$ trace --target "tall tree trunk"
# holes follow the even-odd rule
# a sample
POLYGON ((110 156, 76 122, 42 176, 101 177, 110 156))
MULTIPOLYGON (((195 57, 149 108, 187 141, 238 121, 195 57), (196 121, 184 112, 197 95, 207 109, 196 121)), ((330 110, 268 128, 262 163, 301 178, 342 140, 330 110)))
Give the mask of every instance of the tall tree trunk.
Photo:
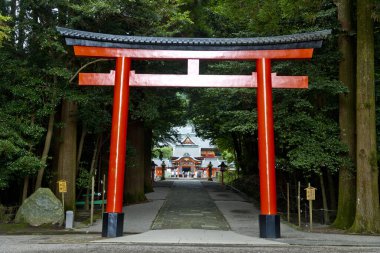
MULTIPOLYGON (((92 176, 90 177, 95 176, 96 173, 94 173, 96 168, 97 160, 98 162, 98 157, 100 152, 100 148, 102 144, 102 135, 100 134, 98 134, 94 150, 93 149, 93 154, 90 167, 90 173, 88 173, 92 176)), ((86 190, 85 203, 84 208, 85 206, 85 210, 89 210, 89 204, 90 190, 90 185, 89 185, 86 190)))
POLYGON ((29 176, 25 176, 24 179, 23 189, 22 202, 23 203, 27 197, 28 193, 29 183, 29 176))
POLYGON ((242 142, 243 150, 243 156, 245 167, 245 172, 250 175, 259 173, 258 172, 258 149, 257 136, 251 135, 246 135, 245 137, 244 135, 242 142))
POLYGON ((373 5, 373 1, 369 0, 358 0, 357 3, 357 98, 357 165, 357 186, 356 209, 355 219, 350 231, 355 232, 372 233, 380 231, 380 228, 377 219, 379 216, 378 170, 377 165, 376 130, 375 115, 375 94, 374 71, 374 37, 373 22, 371 19, 371 13, 373 5))
POLYGON ((26 10, 25 6, 24 1, 20 2, 19 3, 19 8, 18 23, 17 36, 18 34, 17 43, 17 48, 19 51, 20 53, 24 48, 25 44, 26 30, 24 26, 24 23, 26 15, 26 10))
POLYGON ((141 202, 146 200, 144 189, 144 131, 144 125, 140 122, 130 122, 128 125, 128 140, 127 142, 129 147, 132 147, 134 150, 132 165, 131 167, 128 162, 128 154, 126 158, 126 165, 125 182, 124 201, 128 204, 136 203, 141 202))
POLYGON ((152 129, 148 128, 145 128, 144 131, 145 132, 144 137, 144 188, 144 192, 146 193, 153 192, 152 175, 151 167, 152 155, 152 139, 153 135, 152 133, 152 129))
MULTIPOLYGON (((10 4, 9 5, 10 8, 9 13, 12 19, 11 18, 12 22, 11 20, 12 23, 11 26, 14 27, 17 21, 17 2, 16 0, 12 0, 10 4)), ((12 30, 12 37, 11 35, 12 40, 12 44, 16 46, 16 36, 17 31, 16 30, 12 30)))
POLYGON ((6 15, 7 14, 6 9, 6 4, 4 0, 3 0, 1 1, 0 2, 0 12, 4 15, 6 15))
MULTIPOLYGON (((62 106, 62 121, 64 125, 61 131, 61 140, 59 148, 58 172, 57 175, 59 180, 67 180, 67 192, 65 195, 65 209, 71 210, 75 210, 76 169, 76 165, 77 159, 76 160, 77 150, 77 114, 78 108, 76 102, 70 101, 64 98, 62 106)), ((61 198, 60 194, 56 195, 61 198)))
POLYGON ((38 172, 36 181, 35 190, 36 190, 41 187, 42 183, 42 181, 46 165, 48 154, 50 149, 53 132, 54 120, 55 114, 56 113, 52 112, 49 117, 49 119, 47 131, 46 135, 45 140, 43 151, 41 158, 42 167, 40 168, 38 172))
POLYGON ((244 166, 243 161, 242 154, 242 150, 241 143, 237 134, 232 134, 231 138, 232 138, 234 148, 237 162, 238 164, 237 163, 238 174, 241 171, 244 166))
POLYGON ((333 175, 330 174, 332 173, 327 172, 328 185, 328 189, 330 202, 330 209, 333 210, 337 210, 336 192, 336 188, 335 190, 336 184, 334 180, 333 175))
POLYGON ((78 147, 77 162, 76 166, 77 170, 77 175, 79 172, 79 167, 81 159, 84 143, 85 138, 87 134, 87 129, 84 125, 81 132, 81 135, 78 147))
POLYGON ((322 195, 322 199, 324 212, 324 220, 325 224, 329 224, 330 223, 329 212, 328 208, 326 192, 324 180, 323 172, 321 172, 320 177, 320 182, 322 195))
MULTIPOLYGON (((28 195, 29 186, 29 182, 30 178, 28 174, 27 176, 24 177, 23 191, 22 198, 22 204, 27 197, 28 195)), ((33 126, 35 122, 35 115, 32 115, 31 120, 31 125, 33 126)), ((29 152, 32 152, 33 148, 33 146, 30 142, 29 144, 29 152)))
MULTIPOLYGON (((356 104, 355 93, 356 89, 355 84, 355 63, 354 42, 351 34, 353 29, 352 22, 352 0, 336 0, 335 2, 338 8, 338 20, 340 21, 342 32, 339 36, 339 48, 342 58, 339 64, 339 79, 348 89, 348 93, 339 95, 339 115, 340 133, 341 141, 346 144, 349 150, 349 156, 355 165, 356 157, 356 136, 355 132, 356 128, 356 104)), ((337 216, 333 224, 334 227, 345 229, 349 228, 352 224, 355 216, 356 180, 353 170, 350 167, 344 166, 340 168, 339 175, 338 203, 337 216)))

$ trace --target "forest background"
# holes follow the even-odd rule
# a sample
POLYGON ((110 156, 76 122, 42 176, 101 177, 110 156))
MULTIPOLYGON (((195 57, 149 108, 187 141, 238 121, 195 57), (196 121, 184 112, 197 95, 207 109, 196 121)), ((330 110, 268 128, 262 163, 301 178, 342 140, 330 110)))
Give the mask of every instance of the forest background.
MULTIPOLYGON (((68 192, 64 207, 75 210, 75 199, 89 189, 89 178, 96 174, 98 187, 108 167, 109 143, 113 91, 110 87, 84 88, 77 86, 77 75, 81 70, 101 72, 114 68, 114 60, 75 59, 71 48, 66 47, 55 26, 112 34, 181 37, 246 37, 269 36, 332 29, 332 34, 310 61, 276 62, 272 70, 282 75, 309 75, 309 90, 275 90, 273 95, 276 151, 276 164, 280 209, 284 209, 280 198, 287 181, 295 185, 300 180, 304 186, 308 181, 319 188, 320 208, 324 209, 326 223, 332 218, 333 226, 353 232, 380 233, 378 156, 380 125, 379 82, 380 78, 379 55, 380 38, 378 25, 380 4, 378 0, 218 0, 107 0, 49 0, 0 0, 0 203, 7 206, 20 205, 24 199, 40 187, 48 187, 57 192, 57 181, 65 178, 68 182, 68 192), (332 216, 327 210, 338 210, 332 216)), ((256 91, 252 89, 185 89, 131 88, 128 130, 128 154, 124 200, 128 203, 144 201, 146 192, 153 190, 150 178, 152 147, 168 140, 174 135, 173 127, 183 125, 191 120, 200 136, 211 139, 236 164, 239 174, 237 181, 242 188, 254 196, 258 193, 256 91)), ((219 62, 201 62, 201 73, 218 74, 250 74, 256 68, 253 62, 219 62)), ((183 73, 187 70, 184 62, 143 61, 133 64, 133 69, 141 73, 183 73)))

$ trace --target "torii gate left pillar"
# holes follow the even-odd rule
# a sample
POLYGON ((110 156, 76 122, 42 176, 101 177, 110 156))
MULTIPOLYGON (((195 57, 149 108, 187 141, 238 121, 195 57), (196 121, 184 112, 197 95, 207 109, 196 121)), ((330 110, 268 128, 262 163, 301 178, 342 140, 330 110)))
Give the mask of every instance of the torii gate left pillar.
POLYGON ((123 227, 124 213, 122 212, 123 202, 123 194, 124 182, 126 149, 127 129, 128 114, 129 92, 129 77, 131 62, 131 58, 121 57, 117 57, 116 62, 114 96, 112 120, 110 155, 108 175, 108 183, 107 198, 106 213, 103 214, 102 235, 104 237, 115 237, 122 236, 123 232, 123 227))

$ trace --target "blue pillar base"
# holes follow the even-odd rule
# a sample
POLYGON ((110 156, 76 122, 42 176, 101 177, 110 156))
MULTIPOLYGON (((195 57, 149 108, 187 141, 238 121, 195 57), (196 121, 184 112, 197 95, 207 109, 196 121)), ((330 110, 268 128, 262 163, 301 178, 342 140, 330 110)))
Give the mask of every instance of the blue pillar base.
POLYGON ((108 237, 110 238, 123 236, 123 227, 124 213, 103 213, 102 232, 102 237, 108 237))
POLYGON ((261 238, 279 238, 281 237, 280 232, 280 216, 278 215, 259 215, 260 239, 261 238))

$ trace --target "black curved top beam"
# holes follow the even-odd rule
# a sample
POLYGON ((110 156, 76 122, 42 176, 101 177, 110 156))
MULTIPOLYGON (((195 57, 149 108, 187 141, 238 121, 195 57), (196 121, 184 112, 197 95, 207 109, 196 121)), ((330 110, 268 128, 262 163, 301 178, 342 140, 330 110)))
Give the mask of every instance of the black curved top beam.
POLYGON ((207 51, 226 51, 249 50, 264 50, 287 49, 316 48, 320 48, 324 39, 331 34, 331 30, 325 30, 313 32, 269 37, 243 38, 191 38, 169 37, 153 37, 135 36, 115 35, 83 31, 57 27, 58 32, 65 37, 66 44, 73 46, 77 45, 86 46, 120 48, 141 49, 164 50, 184 50, 207 51))

